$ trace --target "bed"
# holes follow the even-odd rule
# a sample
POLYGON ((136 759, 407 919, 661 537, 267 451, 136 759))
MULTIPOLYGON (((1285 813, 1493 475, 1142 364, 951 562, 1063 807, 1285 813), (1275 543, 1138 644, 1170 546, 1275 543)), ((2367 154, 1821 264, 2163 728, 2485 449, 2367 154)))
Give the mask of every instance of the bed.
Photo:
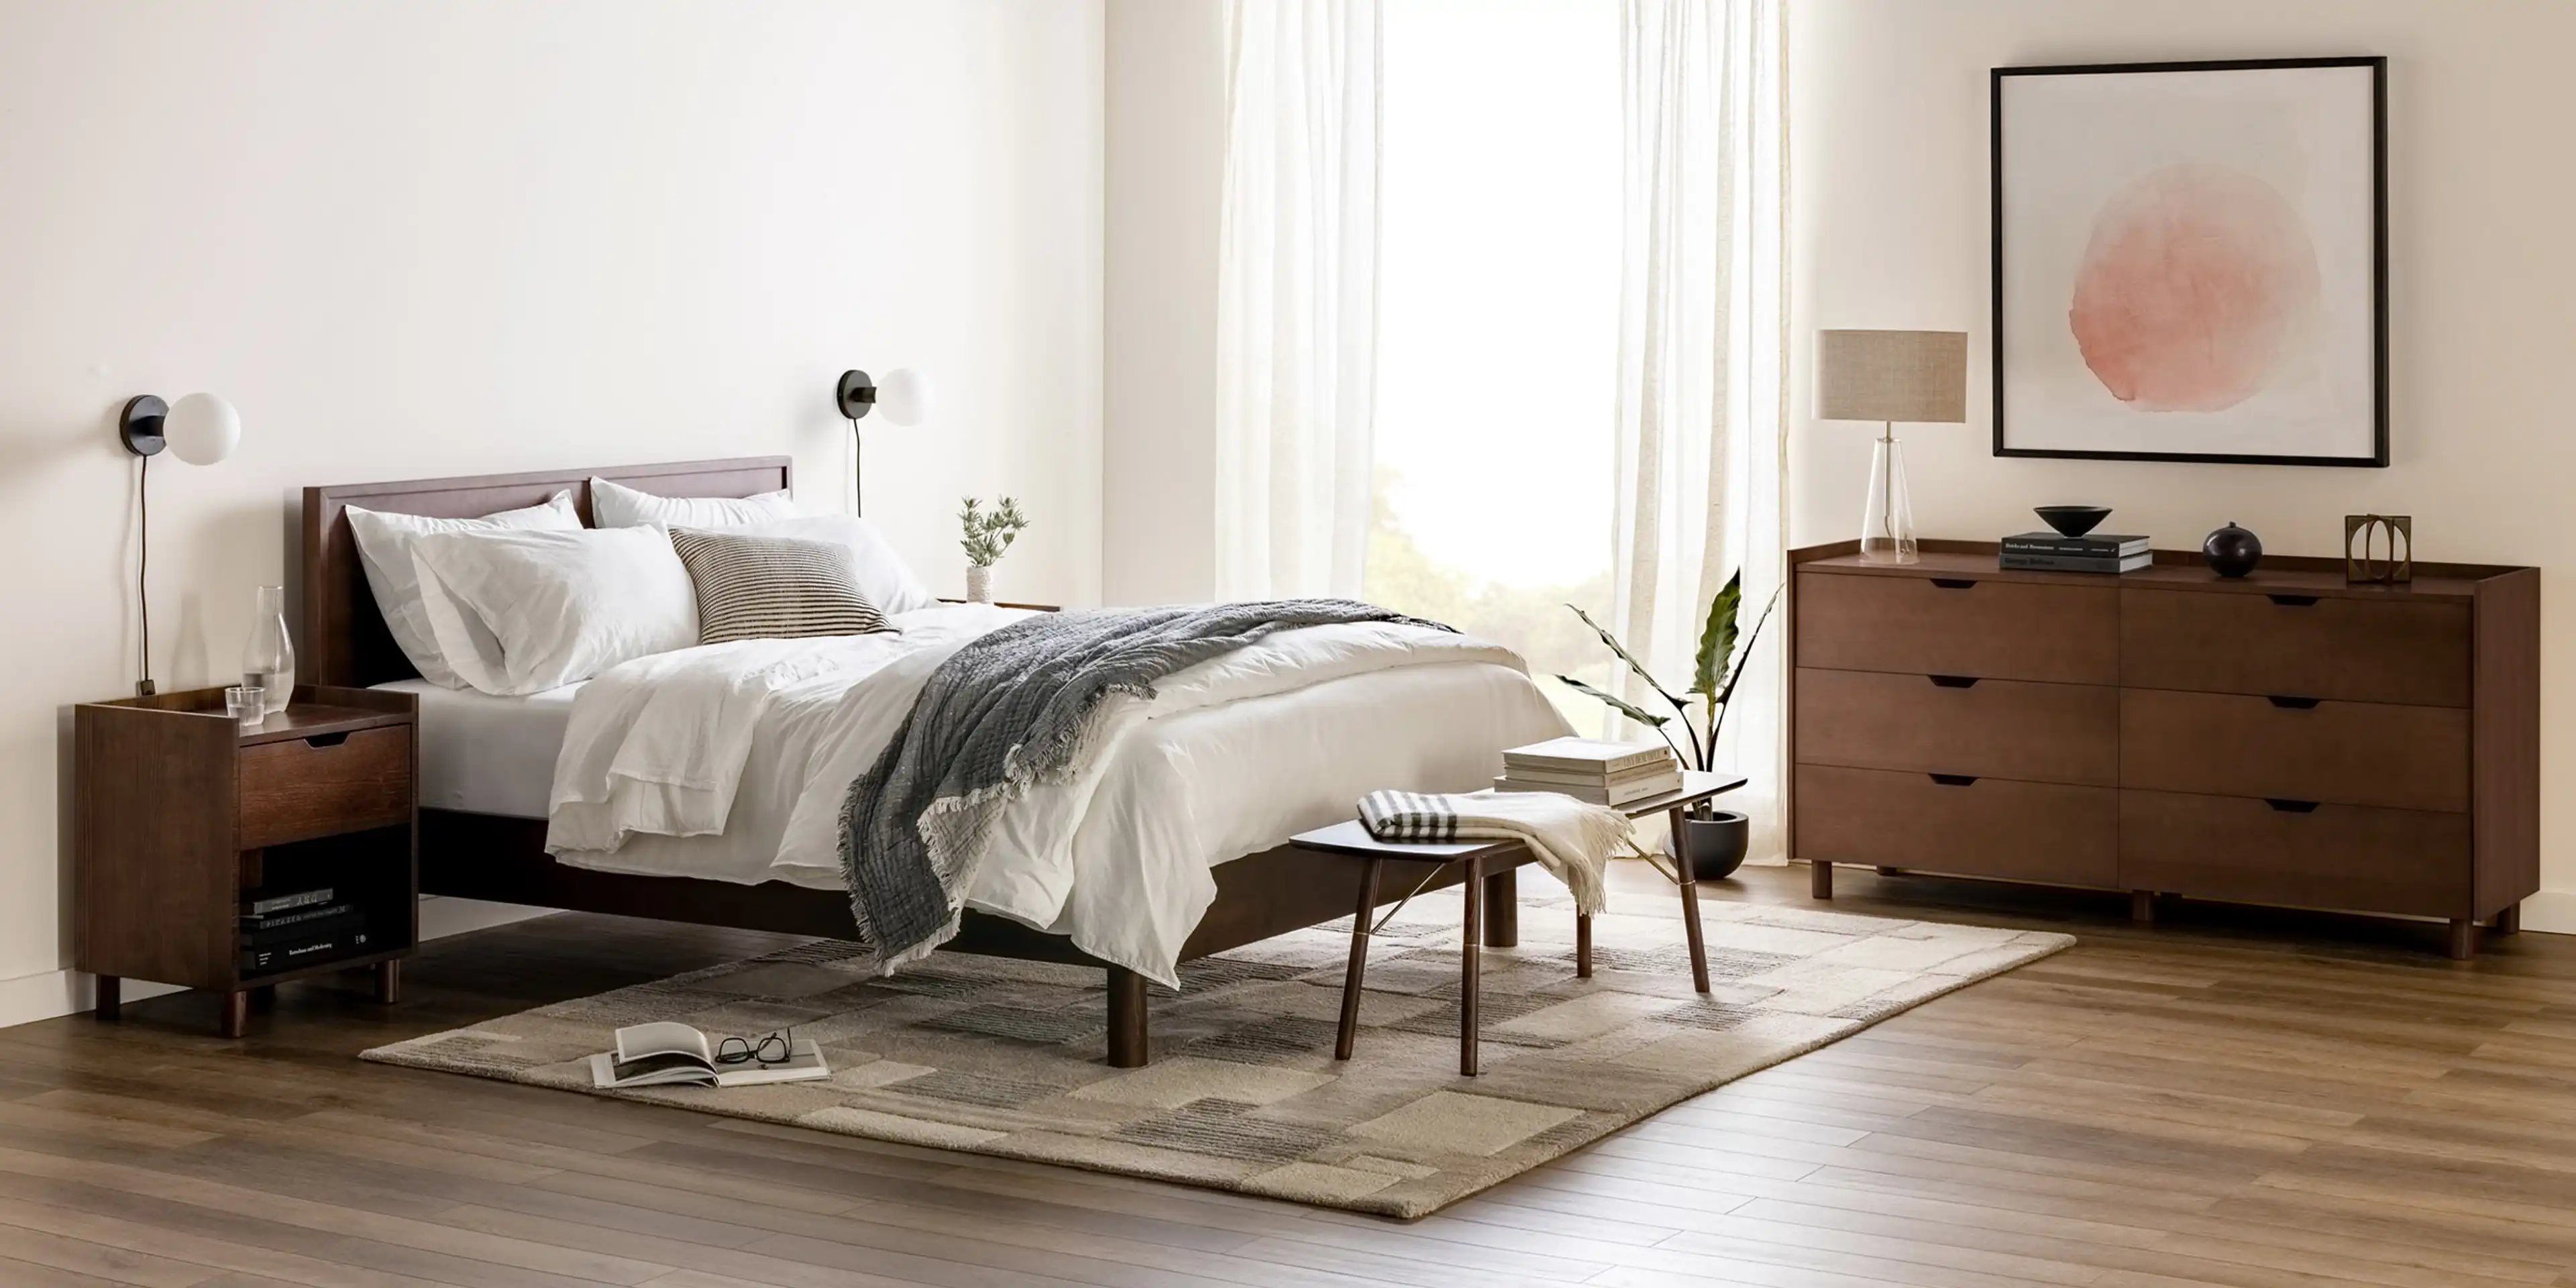
MULTIPOLYGON (((590 478, 598 477, 666 497, 746 497, 789 487, 791 464, 783 456, 307 488, 303 497, 302 613, 306 678, 320 684, 400 687, 422 695, 421 889, 426 893, 525 905, 819 936, 850 937, 856 931, 845 892, 821 884, 729 874, 732 879, 584 866, 549 855, 542 799, 575 694, 565 689, 511 700, 422 682, 378 613, 345 511, 351 504, 382 512, 463 519, 538 503, 568 489, 586 524, 591 516, 590 478)), ((1239 857, 1213 856, 1214 895, 1178 950, 1183 962, 1350 915, 1351 879, 1316 869, 1344 861, 1284 844, 1286 835, 1310 821, 1239 857)), ((1064 937, 970 909, 949 950, 1100 967, 1106 977, 1105 1056, 1113 1067, 1141 1067, 1150 1053, 1146 977, 1082 951, 1064 937)), ((1516 943, 1515 872, 1525 857, 1486 877, 1486 945, 1516 943)), ((1382 904, 1458 881, 1455 870, 1398 863, 1381 880, 1382 904)), ((1287 748, 1278 772, 1295 775, 1297 755, 1330 757, 1332 746, 1287 748)))

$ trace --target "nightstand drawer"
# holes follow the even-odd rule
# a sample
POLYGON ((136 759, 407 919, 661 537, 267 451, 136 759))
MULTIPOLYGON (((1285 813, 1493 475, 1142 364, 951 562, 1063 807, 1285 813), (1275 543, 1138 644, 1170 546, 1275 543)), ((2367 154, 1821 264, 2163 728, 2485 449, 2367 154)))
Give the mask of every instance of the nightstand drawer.
POLYGON ((238 763, 238 846, 248 850, 367 828, 408 824, 412 815, 411 733, 407 725, 360 730, 336 739, 290 739, 241 748, 238 763))

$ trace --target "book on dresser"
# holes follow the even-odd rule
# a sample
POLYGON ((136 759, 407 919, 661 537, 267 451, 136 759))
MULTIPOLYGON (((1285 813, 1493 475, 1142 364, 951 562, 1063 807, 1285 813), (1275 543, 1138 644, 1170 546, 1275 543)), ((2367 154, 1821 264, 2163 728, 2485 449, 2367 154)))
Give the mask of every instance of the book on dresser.
POLYGON ((1505 773, 1493 779, 1494 790, 1509 792, 1556 792, 1595 804, 1620 805, 1680 790, 1682 783, 1681 771, 1669 748, 1656 744, 1567 737, 1504 751, 1505 773))
POLYGON ((2150 542, 2147 536, 2110 534, 2070 536, 2051 531, 2019 534, 2003 538, 1998 544, 1998 567, 2008 570, 2116 573, 2134 572, 2152 565, 2150 542))
POLYGON ((2117 578, 2086 579, 1998 568, 1998 544, 1926 540, 1914 565, 1865 564, 1851 542, 1790 553, 1790 845, 1820 897, 1831 897, 1834 864, 2128 892, 2136 918, 2152 921, 2164 896, 2444 920, 2453 956, 2473 955, 2484 932, 2510 933, 2539 882, 2540 570, 2527 567, 2418 563, 2410 585, 2349 584, 2340 559, 2268 557, 2250 578, 2221 579, 2198 560, 2169 559, 2117 578))

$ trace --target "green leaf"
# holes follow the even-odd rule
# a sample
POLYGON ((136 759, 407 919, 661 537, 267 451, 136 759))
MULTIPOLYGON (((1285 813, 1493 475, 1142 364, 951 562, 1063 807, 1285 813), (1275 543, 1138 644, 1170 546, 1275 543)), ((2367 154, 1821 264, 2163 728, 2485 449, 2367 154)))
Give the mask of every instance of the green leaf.
POLYGON ((1594 631, 1605 645, 1620 659, 1651 689, 1679 712, 1688 713, 1684 702, 1662 686, 1646 668, 1642 662, 1631 654, 1609 631, 1594 620, 1581 608, 1568 604, 1581 620, 1594 631))
POLYGON ((1734 691, 1741 678, 1745 662, 1749 660, 1753 646, 1780 601, 1780 592, 1776 589, 1756 622, 1752 632, 1745 639, 1744 655, 1728 674, 1724 684, 1716 695, 1716 701, 1721 708, 1731 702, 1734 691))
POLYGON ((1573 689, 1602 701, 1629 719, 1659 730, 1672 718, 1648 712, 1620 698, 1585 683, 1571 676, 1559 674, 1557 678, 1573 689))
POLYGON ((1741 594, 1741 573, 1740 568, 1713 599, 1695 657, 1694 680, 1688 692, 1712 696, 1720 690, 1720 680, 1735 649, 1741 594))

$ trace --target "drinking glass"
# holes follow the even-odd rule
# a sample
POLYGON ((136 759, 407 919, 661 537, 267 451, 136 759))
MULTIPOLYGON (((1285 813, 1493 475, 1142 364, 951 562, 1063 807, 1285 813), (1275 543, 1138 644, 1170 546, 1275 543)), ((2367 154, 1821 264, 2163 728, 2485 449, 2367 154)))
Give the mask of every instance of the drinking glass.
POLYGON ((253 685, 229 686, 224 691, 226 711, 244 730, 256 730, 265 719, 264 695, 262 687, 253 685))

